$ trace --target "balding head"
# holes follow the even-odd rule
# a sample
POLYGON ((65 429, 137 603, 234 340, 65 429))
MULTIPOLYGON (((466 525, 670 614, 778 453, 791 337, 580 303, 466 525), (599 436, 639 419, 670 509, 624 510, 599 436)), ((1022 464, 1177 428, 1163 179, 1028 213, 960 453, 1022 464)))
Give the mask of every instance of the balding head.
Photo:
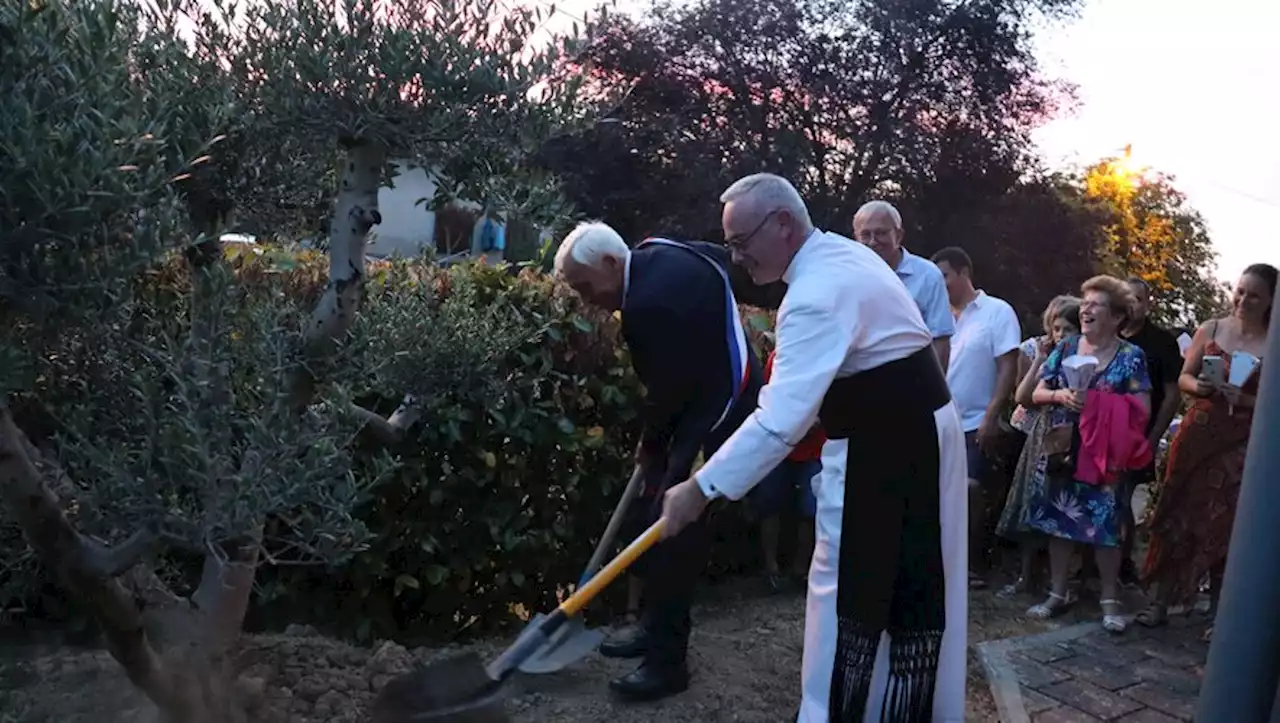
POLYGON ((901 215, 893 205, 883 200, 873 200, 860 207, 853 218, 853 233, 856 240, 872 249, 895 270, 901 261, 901 245, 904 236, 901 215))
POLYGON ((795 187, 788 180, 773 174, 761 173, 745 177, 732 184, 720 197, 724 205, 722 220, 725 242, 732 252, 734 262, 746 270, 756 284, 766 284, 779 280, 789 266, 791 258, 813 231, 813 226, 806 204, 795 187))
POLYGON ((621 309, 625 283, 625 272, 630 249, 620 235, 604 222, 581 223, 563 239, 556 253, 554 264, 555 275, 564 281, 588 302, 610 311, 621 309))

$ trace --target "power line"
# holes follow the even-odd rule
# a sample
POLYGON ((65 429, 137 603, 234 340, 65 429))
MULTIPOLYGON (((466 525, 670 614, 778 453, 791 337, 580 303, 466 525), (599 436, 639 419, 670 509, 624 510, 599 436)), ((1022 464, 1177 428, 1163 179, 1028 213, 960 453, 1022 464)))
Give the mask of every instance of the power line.
POLYGON ((1246 192, 1218 182, 1211 179, 1202 179, 1208 184, 1256 203, 1276 208, 1280 208, 1280 201, 1269 199, 1246 192))

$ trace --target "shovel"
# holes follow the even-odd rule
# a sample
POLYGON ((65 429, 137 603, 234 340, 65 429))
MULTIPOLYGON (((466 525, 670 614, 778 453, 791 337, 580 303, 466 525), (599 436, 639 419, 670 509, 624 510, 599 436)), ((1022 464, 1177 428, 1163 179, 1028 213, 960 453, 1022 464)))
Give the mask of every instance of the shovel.
MULTIPOLYGON (((605 637, 603 631, 587 629, 580 615, 572 618, 566 623, 538 650, 519 666, 520 671, 527 674, 546 674, 556 672, 580 660, 598 647, 605 637)), ((643 477, 641 468, 637 467, 624 492, 575 589, 583 588, 601 565, 621 526, 630 503, 638 494, 643 477)), ((531 622, 527 629, 535 628, 545 620, 544 614, 537 614, 531 622)))
POLYGON ((580 613, 583 608, 637 559, 661 540, 666 522, 660 518, 598 573, 578 589, 553 612, 525 630, 507 650, 485 666, 474 653, 451 657, 391 680, 380 693, 373 709, 373 720, 378 723, 504 723, 508 720, 500 698, 501 686, 521 665, 546 644, 557 631, 580 613))

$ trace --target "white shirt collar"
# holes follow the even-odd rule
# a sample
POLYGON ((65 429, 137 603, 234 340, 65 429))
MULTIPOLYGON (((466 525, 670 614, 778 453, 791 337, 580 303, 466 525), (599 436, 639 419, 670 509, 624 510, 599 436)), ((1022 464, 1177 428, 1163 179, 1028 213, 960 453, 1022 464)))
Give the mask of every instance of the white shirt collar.
POLYGON ((795 253, 781 279, 785 283, 790 284, 797 272, 798 266, 806 252, 812 245, 813 238, 824 233, 819 229, 816 226, 807 237, 800 247, 795 253))
POLYGON ((974 298, 962 309, 957 312, 957 315, 962 315, 970 309, 978 310, 981 309, 987 296, 982 289, 977 289, 974 298))
POLYGON ((909 261, 911 255, 905 246, 899 246, 900 258, 898 263, 894 270, 899 275, 911 275, 914 271, 914 267, 909 261))

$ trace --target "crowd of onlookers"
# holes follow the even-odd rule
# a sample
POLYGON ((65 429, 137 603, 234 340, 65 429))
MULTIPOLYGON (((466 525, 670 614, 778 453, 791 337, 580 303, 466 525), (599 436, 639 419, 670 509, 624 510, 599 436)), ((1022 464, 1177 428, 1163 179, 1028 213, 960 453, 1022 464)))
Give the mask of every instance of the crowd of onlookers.
MULTIPOLYGON (((966 434, 970 496, 970 588, 981 589, 989 585, 994 548, 1017 549, 1019 562, 1014 580, 997 591, 1003 597, 1029 596, 1028 616, 1047 620, 1075 605, 1082 580, 1097 583, 1103 628, 1121 634, 1129 621, 1121 602, 1122 587, 1144 586, 1152 603, 1132 619, 1146 627, 1165 624, 1171 607, 1191 604, 1207 584, 1213 610, 1224 567, 1277 282, 1277 269, 1264 263, 1248 267, 1234 286, 1229 313, 1178 335, 1152 322, 1152 290, 1146 279, 1097 276, 1085 282, 1075 295, 1057 296, 1045 307, 1039 332, 1027 339, 1011 305, 980 290, 973 262, 961 248, 946 248, 927 259, 912 255, 903 244, 903 221, 893 205, 875 200, 856 214, 852 234, 892 266, 915 300, 931 332, 966 434), (1135 560, 1134 491, 1144 483, 1157 491, 1155 506, 1146 517, 1147 545, 1142 561, 1135 560)), ((804 577, 811 540, 812 494, 808 482, 821 468, 822 431, 817 428, 755 492, 768 583, 776 590, 804 577), (793 494, 801 499, 800 534, 788 576, 779 569, 779 514, 793 494)))

